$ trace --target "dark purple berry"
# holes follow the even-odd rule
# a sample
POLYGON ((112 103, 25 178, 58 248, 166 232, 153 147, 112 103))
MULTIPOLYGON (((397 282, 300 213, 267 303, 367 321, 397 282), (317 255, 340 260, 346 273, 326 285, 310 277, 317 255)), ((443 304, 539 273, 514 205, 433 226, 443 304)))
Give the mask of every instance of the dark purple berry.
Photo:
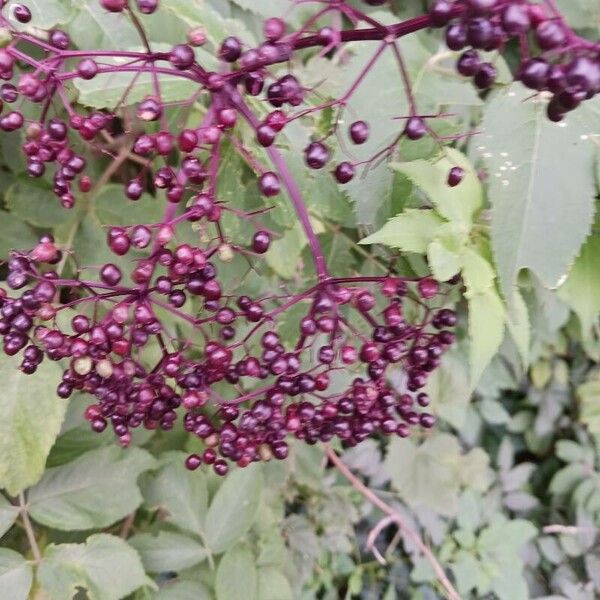
POLYGON ((369 125, 364 121, 357 121, 352 123, 349 129, 349 134, 352 140, 356 144, 362 144, 366 142, 369 136, 369 125))
POLYGON ((304 151, 306 164, 312 169, 321 169, 330 160, 330 153, 326 146, 320 142, 313 142, 307 146, 304 151))
POLYGON ((351 163, 347 162, 341 162, 336 168, 334 172, 335 177, 338 183, 343 184, 347 183, 352 180, 355 174, 355 168, 351 163))
POLYGON ((450 169, 448 175, 447 182, 450 187, 454 187, 461 183, 464 177, 465 171, 460 167, 454 167, 450 169))
POLYGON ((260 177, 258 183, 260 192, 267 197, 271 197, 276 196, 280 192, 281 186, 280 181, 278 177, 275 173, 271 172, 264 172, 260 177))

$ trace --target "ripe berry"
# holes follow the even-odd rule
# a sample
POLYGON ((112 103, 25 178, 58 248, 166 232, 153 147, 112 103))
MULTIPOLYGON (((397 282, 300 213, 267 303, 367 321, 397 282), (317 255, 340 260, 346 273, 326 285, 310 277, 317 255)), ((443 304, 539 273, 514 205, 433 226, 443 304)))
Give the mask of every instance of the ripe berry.
POLYGON ((258 127, 256 134, 257 140, 262 147, 268 147, 272 145, 276 136, 276 132, 270 125, 264 124, 258 127))
POLYGON ((140 199, 142 195, 144 187, 140 179, 136 178, 128 182, 125 192, 126 196, 129 200, 136 201, 140 199))
POLYGON ((450 187, 454 187, 458 185, 463 179, 465 172, 461 167, 454 167, 450 169, 448 175, 447 182, 450 187))
POLYGON ((127 0, 101 0, 101 4, 103 8, 111 12, 116 12, 114 13, 122 12, 127 6, 127 0))
POLYGON ((438 282, 431 278, 421 279, 418 283, 418 290, 421 297, 425 299, 430 299, 437 295, 439 291, 439 286, 438 282))
POLYGON ((461 75, 469 77, 475 75, 481 63, 481 60, 477 51, 472 49, 465 51, 459 58, 457 62, 457 70, 461 75))
POLYGON ((231 36, 224 39, 219 50, 219 57, 226 62, 232 63, 238 60, 241 55, 242 51, 242 46, 238 37, 231 36))
POLYGON ((558 21, 548 20, 540 23, 536 29, 535 34, 536 40, 539 46, 543 50, 550 50, 564 45, 566 38, 564 27, 558 21))
POLYGON ((457 51, 463 49, 467 44, 467 31, 466 26, 462 23, 458 22, 456 23, 451 23, 446 30, 445 39, 449 49, 457 51))
POLYGON ((271 242, 271 238, 270 234, 266 231, 259 231, 254 234, 252 244, 252 248, 255 253, 262 254, 268 251, 271 242))
POLYGON ((263 32, 266 39, 272 42, 278 41, 285 33, 286 26, 284 21, 279 18, 270 18, 264 21, 263 28, 263 32))
POLYGON ((353 179, 355 172, 355 168, 351 163, 347 162, 341 162, 336 168, 334 172, 335 177, 337 181, 341 184, 347 183, 353 179))
POLYGON ((49 41, 52 46, 61 50, 65 50, 69 47, 70 39, 67 33, 63 31, 59 30, 52 30, 49 35, 49 41))
POLYGON ((102 281, 108 285, 112 286, 116 286, 120 281, 122 277, 122 274, 119 268, 115 264, 108 263, 103 266, 100 271, 100 277, 102 281))
POLYGON ((530 18, 527 5, 510 4, 502 11, 502 26, 505 32, 510 36, 517 36, 523 34, 530 28, 531 24, 530 18))
POLYGON ((176 69, 185 70, 192 66, 195 60, 195 55, 192 47, 186 44, 179 44, 174 46, 169 54, 169 61, 176 69))
POLYGON ((481 89, 486 89, 490 87, 494 82, 497 75, 497 71, 495 67, 490 63, 485 62, 481 64, 474 78, 474 82, 477 87, 481 89))
POLYGON ((430 9, 429 14, 432 25, 436 27, 442 27, 448 24, 452 15, 452 3, 447 0, 436 0, 430 9))
POLYGON ((497 0, 467 0, 466 3, 470 9, 473 14, 485 14, 490 12, 497 4, 497 0))
POLYGON ((93 79, 97 75, 99 68, 97 64, 93 59, 89 58, 85 58, 78 63, 77 68, 77 73, 82 79, 89 80, 93 79))
POLYGON ((147 97, 138 105, 136 113, 139 118, 144 121, 157 121, 162 115, 162 106, 156 98, 152 97, 147 97))
POLYGON ((192 471, 197 469, 202 463, 202 459, 199 455, 195 454, 191 454, 186 458, 185 465, 187 469, 192 470, 192 471))
POLYGON ((267 197, 271 197, 276 196, 280 192, 281 186, 280 181, 278 177, 275 173, 271 172, 264 172, 260 177, 258 183, 260 192, 267 197))
POLYGON ((369 125, 364 121, 357 121, 352 123, 349 129, 349 133, 352 140, 355 144, 362 144, 366 142, 369 136, 369 125))
POLYGON ((320 142, 313 142, 305 148, 305 163, 312 169, 319 169, 325 166, 325 164, 330 160, 330 153, 326 146, 320 142))
POLYGON ((15 4, 13 11, 13 15, 16 20, 23 24, 29 23, 32 17, 31 12, 27 6, 19 4, 15 4))
POLYGON ((156 10, 158 6, 158 0, 137 0, 137 6, 141 13, 146 14, 153 14, 156 10))
POLYGON ((548 63, 542 59, 538 58, 527 60, 521 67, 519 73, 519 77, 523 84, 531 89, 540 90, 544 89, 546 86, 549 69, 548 63))
POLYGON ((417 140, 421 138, 426 135, 427 129, 425 124, 423 120, 419 117, 410 117, 407 121, 404 131, 405 135, 411 140, 417 140))

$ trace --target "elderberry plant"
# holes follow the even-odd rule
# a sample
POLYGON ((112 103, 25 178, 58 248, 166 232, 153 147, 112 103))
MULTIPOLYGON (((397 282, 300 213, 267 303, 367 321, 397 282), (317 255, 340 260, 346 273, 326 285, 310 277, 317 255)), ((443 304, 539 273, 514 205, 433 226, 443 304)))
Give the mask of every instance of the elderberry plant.
MULTIPOLYGON (((377 434, 407 437, 414 426, 433 428, 436 416, 426 411, 430 399, 422 389, 455 339, 456 313, 445 304, 459 278, 443 281, 400 274, 394 257, 384 257, 384 274, 337 275, 329 264, 309 210, 307 198, 283 149, 297 122, 316 124, 302 157, 305 170, 330 170, 332 181, 341 186, 357 181, 384 159, 397 158, 399 145, 429 138, 443 153, 445 145, 471 133, 443 135, 437 126, 446 114, 420 112, 398 39, 427 28, 444 28, 447 48, 461 52, 455 68, 484 94, 494 85, 498 71, 489 53, 519 48, 514 76, 535 93, 549 94, 548 118, 555 122, 600 92, 600 45, 575 36, 553 4, 518 0, 435 0, 427 13, 399 22, 377 19, 346 1, 295 2, 303 24, 293 30, 279 16, 264 20, 260 45, 250 48, 235 36, 225 37, 212 49, 202 27, 191 27, 185 40, 167 49, 157 49, 145 31, 144 17, 162 9, 158 0, 98 0, 104 10, 118 14, 139 33, 140 50, 74 50, 66 31, 29 29, 32 13, 26 4, 3 3, 0 23, 9 39, 0 52, 1 132, 21 137, 29 178, 50 177, 56 210, 76 210, 118 173, 128 175, 122 189, 122 206, 154 193, 164 205, 161 218, 106 228, 106 244, 115 259, 101 264, 82 264, 75 252, 46 233, 32 249, 14 249, 7 263, 8 294, 0 289, 0 333, 5 354, 21 356, 20 370, 32 376, 43 361, 61 361, 65 368, 56 393, 64 400, 79 390, 91 398, 84 416, 96 433, 110 427, 124 447, 136 428, 171 430, 180 418, 186 432, 202 441, 202 452, 189 454, 185 464, 191 471, 206 463, 219 475, 226 475, 231 461, 242 467, 256 461, 287 458, 290 436, 310 444, 339 438, 347 448, 377 434), (264 272, 263 256, 272 251, 277 235, 269 226, 271 209, 289 202, 310 251, 315 277, 305 290, 283 283, 267 294, 247 295, 227 272, 232 261, 243 261, 249 273, 264 272), (397 68, 397 82, 381 82, 403 89, 410 110, 385 127, 394 127, 390 142, 373 140, 372 124, 348 106, 382 56, 392 54, 397 68), (319 85, 307 87, 293 71, 309 55, 342 56, 345 43, 376 42, 375 51, 344 92, 333 98, 321 98, 319 85), (255 186, 268 205, 252 209, 221 192, 230 174, 224 160, 231 148, 246 162, 249 186, 255 186), (118 104, 86 112, 73 101, 80 83, 125 78, 127 82, 118 104), (191 85, 188 98, 171 102, 166 88, 175 81, 191 85), (114 166, 98 176, 90 164, 96 157, 109 155, 114 166), (296 335, 292 344, 277 332, 282 319, 292 320, 296 335), (356 159, 353 149, 368 142, 378 148, 366 158, 356 159), (152 92, 137 99, 136 91, 141 81, 150 82, 152 92), (405 375, 400 383, 391 381, 397 371, 405 375)), ((444 174, 444 185, 459 189, 468 173, 457 163, 444 174)), ((365 0, 366 5, 386 7, 387 1, 365 0)))

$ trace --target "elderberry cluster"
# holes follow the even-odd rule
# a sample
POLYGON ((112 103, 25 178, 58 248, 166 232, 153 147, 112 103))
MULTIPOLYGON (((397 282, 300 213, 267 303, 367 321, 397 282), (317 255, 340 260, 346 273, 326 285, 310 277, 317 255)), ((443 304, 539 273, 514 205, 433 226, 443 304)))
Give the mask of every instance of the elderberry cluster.
POLYGON ((51 237, 46 237, 29 254, 13 254, 8 263, 10 288, 24 291, 18 297, 0 296, 0 330, 4 352, 11 356, 23 351, 21 371, 32 375, 43 360, 69 360, 56 394, 66 399, 75 391, 84 391, 97 399, 84 413, 94 431, 101 432, 110 424, 123 445, 129 444, 133 428, 171 430, 181 409, 185 429, 202 440, 206 447, 202 455, 191 455, 186 463, 193 469, 204 461, 222 475, 227 471, 226 458, 244 466, 253 461, 287 457, 289 434, 310 444, 338 437, 351 446, 374 434, 408 436, 411 426, 433 427, 434 415, 419 410, 430 403, 423 390, 429 374, 439 366, 443 352, 454 343, 455 312, 447 308, 435 309, 427 302, 441 295, 438 283, 428 278, 412 282, 389 276, 377 284, 379 298, 369 289, 332 280, 294 301, 306 300, 307 312, 298 325, 298 342, 287 348, 269 317, 282 310, 269 299, 242 297, 222 298, 216 267, 192 247, 180 245, 173 250, 165 250, 149 277, 140 278, 140 264, 129 274, 134 283, 149 285, 146 295, 137 288, 120 287, 123 275, 115 264, 104 264, 100 270, 100 282, 63 281, 52 267, 61 256, 51 237), (155 313, 165 295, 173 308, 183 305, 186 294, 204 297, 204 305, 205 339, 202 344, 167 352, 151 370, 145 363, 143 352, 150 344, 163 343, 166 333, 155 313), (76 306, 86 299, 87 288, 110 289, 103 299, 120 299, 101 316, 76 312, 76 306), (329 387, 340 372, 360 368, 352 382, 335 393, 329 387), (388 368, 401 369, 407 374, 403 390, 392 387, 386 379, 388 368), (235 389, 253 390, 225 400, 213 388, 224 381, 235 389), (75 310, 68 328, 59 328, 56 316, 68 306, 75 310), (247 332, 241 341, 240 334, 249 326, 261 333, 259 344, 249 345, 247 332), (403 311, 412 303, 420 315, 408 322, 403 311), (351 323, 359 317, 365 321, 364 334, 351 323))
POLYGON ((575 109, 585 100, 590 99, 600 92, 600 46, 579 38, 569 29, 560 15, 555 13, 543 4, 523 1, 483 0, 435 0, 430 11, 431 22, 437 27, 446 27, 446 45, 454 51, 464 50, 458 59, 456 69, 462 76, 471 77, 478 88, 487 90, 494 82, 498 73, 493 64, 482 59, 480 51, 500 50, 513 39, 521 44, 522 55, 517 77, 524 85, 533 90, 549 92, 552 96, 547 108, 548 117, 553 121, 561 121, 567 112, 575 109), (458 7, 461 14, 455 14, 458 7))
MULTIPOLYGON (((565 96, 582 99, 598 92, 598 48, 575 38, 559 18, 547 15, 539 6, 516 0, 437 0, 428 15, 387 26, 344 2, 326 3, 295 32, 279 17, 263 22, 263 40, 252 48, 229 36, 213 49, 223 68, 210 72, 197 60, 195 48, 209 43, 201 26, 189 30, 186 40, 165 51, 154 51, 143 33, 143 17, 159 9, 158 0, 131 0, 98 0, 104 9, 132 20, 140 34, 144 51, 73 51, 67 33, 54 29, 45 35, 14 26, 30 22, 32 14, 24 4, 1 5, 0 23, 13 37, 0 52, 0 131, 21 136, 29 177, 48 179, 64 209, 94 197, 112 176, 123 182, 123 202, 139 202, 145 193, 164 200, 161 220, 106 228, 106 245, 114 257, 100 265, 81 265, 70 248, 46 233, 32 250, 14 250, 7 263, 6 282, 11 293, 0 290, 0 334, 6 355, 21 355, 21 371, 32 375, 44 360, 60 361, 65 368, 56 393, 64 399, 79 391, 93 398, 84 415, 95 432, 111 428, 125 447, 136 428, 171 430, 177 421, 204 445, 201 453, 188 456, 190 470, 209 463, 222 476, 232 461, 243 467, 254 461, 286 458, 290 436, 310 444, 337 438, 350 447, 372 435, 408 435, 412 426, 432 427, 435 422, 424 387, 453 341, 457 315, 444 305, 448 290, 456 281, 441 284, 430 278, 404 278, 386 264, 383 275, 338 277, 330 273, 301 191, 279 147, 290 123, 328 109, 337 113, 333 129, 322 137, 313 136, 304 149, 305 166, 315 171, 327 168, 335 154, 331 143, 340 126, 339 115, 367 72, 384 52, 393 52, 404 87, 411 90, 396 39, 430 25, 447 26, 447 41, 452 50, 472 46, 459 58, 459 72, 473 76, 478 87, 487 88, 495 78, 494 66, 480 60, 478 50, 500 49, 512 37, 532 38, 542 51, 541 58, 525 59, 519 77, 529 86, 528 64, 545 65, 564 74, 560 88, 550 86, 550 75, 534 89, 550 89, 563 112, 575 106, 565 96), (291 292, 288 285, 254 297, 238 293, 226 271, 235 258, 257 271, 277 235, 259 218, 267 210, 250 212, 219 193, 225 147, 242 157, 263 196, 291 202, 314 262, 314 281, 307 289, 291 292), (347 41, 379 41, 380 50, 342 97, 323 101, 291 72, 291 57, 300 52, 334 53, 347 41), (138 102, 129 102, 127 91, 119 106, 93 111, 72 104, 73 82, 129 73, 133 87, 139 75, 152 74, 155 91, 138 102), (164 75, 192 81, 198 89, 183 104, 201 106, 202 121, 191 120, 174 133, 160 86, 164 75), (96 183, 85 171, 91 155, 120 159, 96 183), (227 230, 231 217, 242 219, 254 232, 243 239, 227 230), (38 118, 28 118, 10 106, 25 102, 40 106, 38 118), (281 318, 296 320, 292 342, 277 330, 281 318), (562 42, 549 42, 552 26, 565 34, 562 42), (339 30, 332 27, 330 16, 353 27, 339 30), (248 145, 242 127, 250 128, 256 144, 248 145), (248 97, 261 99, 260 110, 248 97)), ((362 166, 394 153, 399 139, 417 140, 434 133, 416 106, 413 101, 395 140, 366 161, 341 160, 329 168, 338 184, 349 183, 362 166)), ((345 132, 353 144, 362 145, 370 138, 370 125, 356 116, 345 132)), ((447 185, 459 186, 465 174, 458 165, 448 170, 447 185)), ((386 0, 367 0, 366 5, 385 6, 386 0)))

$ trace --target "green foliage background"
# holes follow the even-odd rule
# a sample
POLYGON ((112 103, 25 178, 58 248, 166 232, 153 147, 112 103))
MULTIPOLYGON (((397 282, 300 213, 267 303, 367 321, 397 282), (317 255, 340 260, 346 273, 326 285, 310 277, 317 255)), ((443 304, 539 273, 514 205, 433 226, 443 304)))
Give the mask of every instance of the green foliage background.
MULTIPOLYGON (((440 426, 432 433, 407 440, 369 440, 343 455, 343 460, 398 510, 431 547, 464 598, 586 600, 600 597, 600 368, 600 237, 596 217, 600 172, 600 101, 589 102, 558 126, 544 120, 544 99, 530 99, 520 84, 512 84, 504 58, 492 57, 500 71, 500 84, 485 99, 452 71, 453 54, 441 46, 438 33, 424 33, 401 40, 421 112, 446 110, 454 115, 438 123, 443 136, 473 128, 481 133, 447 150, 444 159, 431 141, 402 143, 391 164, 380 164, 341 191, 327 174, 307 173, 298 157, 314 127, 327 132, 332 114, 286 128, 284 150, 301 185, 334 273, 382 273, 384 245, 404 251, 398 262, 404 273, 432 273, 442 281, 460 273, 465 286, 453 299, 461 315, 459 346, 428 385, 440 426), (449 163, 465 165, 469 177, 456 189, 443 185, 449 163)), ((376 540, 384 565, 367 548, 367 535, 382 517, 334 470, 327 467, 322 448, 295 445, 290 460, 235 471, 223 481, 209 473, 185 471, 182 458, 195 447, 180 430, 166 435, 138 431, 132 449, 118 449, 109 435, 91 434, 81 417, 86 400, 77 396, 67 404, 53 396, 60 368, 47 363, 35 377, 24 377, 10 358, 0 360, 0 574, 1 600, 129 599, 189 600, 396 599, 431 600, 444 597, 434 574, 409 539, 387 526, 376 540), (34 555, 22 525, 31 520, 42 556, 34 555)), ((0 256, 34 243, 40 230, 52 230, 59 242, 72 246, 83 265, 103 262, 103 226, 152 221, 163 201, 148 196, 136 204, 122 202, 121 187, 113 183, 72 211, 58 210, 48 179, 33 184, 25 175, 17 136, 0 136, 0 256)), ((289 9, 289 0, 161 0, 162 10, 143 20, 153 44, 166 46, 181 41, 190 25, 206 26, 210 51, 197 51, 210 64, 213 45, 232 32, 255 44, 262 17, 289 9)), ((137 48, 137 32, 122 17, 107 14, 92 0, 29 0, 36 26, 47 28, 62 23, 80 48, 137 48)), ((371 122, 373 134, 357 158, 365 158, 389 140, 390 119, 408 111, 392 59, 380 61, 353 99, 348 110, 371 122)), ((267 217, 269 227, 282 233, 267 257, 268 269, 240 284, 251 294, 270 289, 283 279, 303 282, 311 259, 288 205, 283 203, 267 217)), ((317 85, 322 96, 342 94, 374 50, 369 44, 347 45, 343 66, 315 56, 293 65, 305 86, 317 85)), ((242 162, 230 151, 220 194, 249 209, 263 206, 242 162)), ((116 105, 130 79, 112 76, 79 83, 73 93, 85 107, 116 105)), ((596 40, 600 29, 600 7, 596 0, 561 0, 570 23, 596 40)), ((163 80, 169 101, 189 96, 190 84, 163 80)), ((421 1, 395 2, 395 19, 420 13, 421 1)), ((230 233, 246 240, 245 223, 232 219, 230 233)), ((245 270, 236 261, 227 267, 233 283, 245 270)), ((283 318, 279 333, 292 339, 296 328, 283 318)), ((144 96, 150 83, 140 80, 131 101, 144 96)), ((98 156, 91 166, 100 174, 108 161, 98 156)))

